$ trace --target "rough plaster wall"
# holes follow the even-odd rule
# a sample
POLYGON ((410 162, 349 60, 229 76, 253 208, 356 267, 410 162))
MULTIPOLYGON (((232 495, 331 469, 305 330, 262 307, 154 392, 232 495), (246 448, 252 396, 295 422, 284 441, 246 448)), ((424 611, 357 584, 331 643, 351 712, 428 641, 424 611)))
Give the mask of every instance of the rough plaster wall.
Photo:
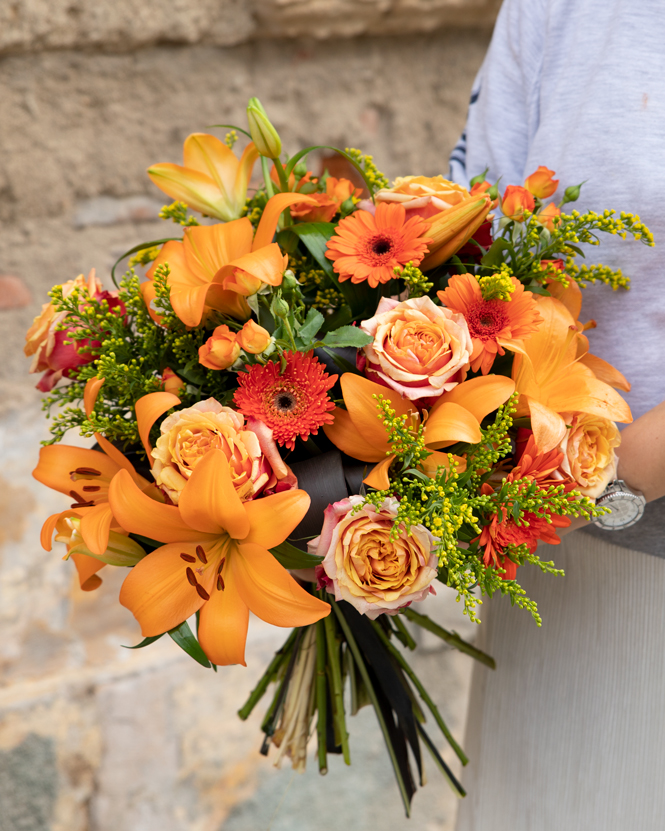
MULTIPOLYGON (((312 805, 341 806, 316 825, 320 831, 373 828, 451 830, 456 802, 432 768, 430 785, 416 796, 414 819, 406 824, 372 712, 364 711, 352 722, 353 770, 334 758, 328 778, 320 780, 313 764, 304 778, 278 771, 257 754, 259 713, 244 725, 234 715, 284 634, 254 621, 246 669, 229 667, 215 676, 192 663, 166 639, 139 653, 121 649, 140 638, 131 616, 116 603, 122 573, 110 574, 97 594, 78 591, 70 564, 60 562, 61 551, 42 552, 37 538, 42 520, 67 503, 29 477, 46 428, 21 350, 24 333, 52 285, 95 267, 106 283, 112 261, 132 244, 164 235, 164 225, 153 218, 163 200, 143 172, 150 162, 179 160, 185 135, 217 122, 243 122, 246 99, 259 94, 290 150, 312 143, 362 146, 389 175, 446 172, 449 152, 463 125, 469 89, 487 43, 487 30, 348 40, 257 40, 232 47, 166 45, 132 52, 54 51, 53 31, 69 32, 66 24, 44 29, 42 50, 35 32, 22 35, 26 45, 0 61, 0 273, 19 278, 33 300, 0 315, 0 831, 246 831, 267 828, 282 797, 272 831, 309 831, 312 805)), ((458 737, 462 729, 470 660, 428 640, 414 667, 435 694, 458 737)), ((2 13, 30 10, 38 24, 47 5, 54 15, 82 4, 0 2, 0 38, 8 36, 2 13)), ((464 633, 458 608, 443 594, 433 613, 464 633)), ((263 6, 292 20, 316 4, 277 2, 263 6)), ((381 5, 353 2, 354 9, 381 5)), ((200 37, 194 29, 179 41, 200 37)), ((177 15, 172 28, 185 25, 177 15)))

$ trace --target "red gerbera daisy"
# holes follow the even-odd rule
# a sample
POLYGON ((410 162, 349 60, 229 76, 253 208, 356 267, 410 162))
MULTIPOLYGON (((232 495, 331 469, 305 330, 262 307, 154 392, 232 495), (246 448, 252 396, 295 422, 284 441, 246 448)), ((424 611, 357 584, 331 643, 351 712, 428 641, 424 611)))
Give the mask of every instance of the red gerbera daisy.
POLYGON ((372 288, 395 278, 394 268, 411 262, 417 267, 427 252, 427 245, 433 240, 424 236, 431 225, 416 215, 406 221, 406 210, 400 203, 379 203, 374 215, 366 211, 359 210, 339 222, 335 234, 328 242, 326 257, 333 261, 333 268, 339 275, 340 282, 350 279, 354 283, 368 282, 372 288))
POLYGON ((333 423, 334 418, 330 412, 335 407, 327 393, 337 380, 338 375, 329 375, 315 356, 311 354, 285 352, 286 368, 280 375, 280 364, 272 361, 264 366, 254 364, 247 372, 238 374, 239 387, 234 396, 234 401, 239 411, 247 418, 253 417, 263 422, 272 429, 275 442, 294 450, 295 440, 299 435, 305 441, 310 434, 316 435, 320 426, 333 423))

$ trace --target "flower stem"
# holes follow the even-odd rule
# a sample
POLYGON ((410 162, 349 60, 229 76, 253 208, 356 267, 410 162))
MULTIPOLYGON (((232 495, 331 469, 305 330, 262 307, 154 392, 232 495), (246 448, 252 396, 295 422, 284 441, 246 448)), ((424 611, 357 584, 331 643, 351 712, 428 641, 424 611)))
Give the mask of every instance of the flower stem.
POLYGON ((246 720, 249 716, 256 705, 261 699, 265 693, 270 683, 274 680, 282 665, 287 659, 291 648, 296 638, 297 630, 294 629, 282 647, 277 651, 268 667, 245 703, 237 713, 241 720, 246 720))
POLYGON ((323 619, 325 630, 330 668, 331 668, 333 717, 338 728, 340 742, 342 749, 344 760, 347 765, 351 765, 350 751, 347 732, 345 724, 345 717, 342 679, 340 661, 339 645, 336 635, 334 620, 330 615, 323 619))
POLYGON ((284 167, 279 158, 275 158, 274 161, 275 168, 279 179, 281 191, 284 192, 288 192, 290 189, 288 180, 286 176, 286 172, 284 167))
POLYGON ((274 185, 270 176, 269 160, 265 157, 261 155, 261 164, 264 181, 268 198, 270 198, 275 195, 274 185))
POLYGON ((445 642, 462 652, 470 656, 492 669, 496 669, 496 664, 493 658, 462 639, 457 633, 451 632, 441 627, 426 616, 418 613, 407 607, 402 612, 410 621, 435 634, 445 642))
POLYGON ((318 713, 317 720, 318 761, 320 774, 327 774, 327 746, 326 723, 327 693, 327 685, 325 665, 326 661, 326 635, 323 621, 319 621, 316 625, 316 646, 317 650, 316 661, 316 704, 318 713))

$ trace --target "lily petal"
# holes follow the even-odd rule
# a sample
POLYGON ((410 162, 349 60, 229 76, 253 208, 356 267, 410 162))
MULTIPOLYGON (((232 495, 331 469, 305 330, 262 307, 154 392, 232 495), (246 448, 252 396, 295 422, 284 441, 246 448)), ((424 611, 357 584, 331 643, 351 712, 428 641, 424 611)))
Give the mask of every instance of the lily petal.
POLYGON ((515 382, 510 378, 503 376, 491 375, 479 376, 459 384, 450 391, 442 395, 430 411, 430 419, 445 402, 455 403, 463 407, 473 415, 479 423, 490 413, 506 402, 515 389, 515 382))
POLYGON ((436 449, 447 443, 460 441, 471 443, 479 443, 482 437, 478 421, 474 415, 458 404, 450 402, 443 402, 430 416, 427 420, 424 433, 425 443, 428 448, 436 449))
MULTIPOLYGON (((226 566, 222 574, 226 586, 223 591, 213 588, 210 598, 201 608, 198 632, 199 641, 208 658, 214 663, 220 666, 239 664, 246 667, 245 648, 249 619, 249 610, 239 594, 234 570, 226 566)), ((239 556, 234 552, 233 557, 239 556)))
POLYGON ((40 534, 40 543, 45 550, 50 552, 52 550, 53 536, 57 523, 63 512, 59 512, 49 516, 43 525, 40 534))
POLYGON ((590 369, 599 380, 604 382, 615 388, 628 392, 630 391, 631 385, 622 373, 610 364, 602 359, 587 352, 579 361, 590 369))
POLYGON ((106 379, 94 377, 88 380, 84 389, 84 409, 87 417, 89 417, 93 410, 100 390, 106 379))
POLYGON ((235 218, 236 214, 230 212, 221 198, 219 188, 211 177, 194 169, 170 163, 159 163, 151 166, 147 171, 152 182, 171 198, 184 202, 193 209, 224 221, 235 218))
POLYGON ((566 423, 560 415, 544 405, 533 399, 528 399, 531 416, 531 423, 537 448, 541 453, 545 453, 557 447, 563 440, 567 431, 566 423))
POLYGON ((267 203, 256 231, 252 247, 253 251, 272 243, 279 218, 283 211, 293 204, 301 203, 318 204, 313 197, 303 194, 291 192, 286 193, 279 193, 270 198, 267 203))
POLYGON ((149 439, 150 432, 156 420, 170 409, 180 404, 180 399, 176 395, 166 392, 154 392, 141 397, 135 404, 139 435, 150 462, 152 450, 149 439))
POLYGON ((109 501, 115 517, 124 530, 166 543, 207 541, 216 538, 192 529, 182 518, 179 509, 175 506, 166 505, 151 499, 139 489, 127 471, 122 470, 114 477, 109 489, 109 501))
POLYGON ((232 482, 227 458, 221 450, 210 450, 198 463, 180 495, 179 504, 182 518, 189 526, 205 533, 218 535, 226 531, 233 539, 244 539, 250 531, 250 520, 232 482))
POLYGON ((300 586, 266 549, 259 545, 240 543, 238 547, 239 556, 232 556, 229 561, 229 566, 237 581, 238 591, 242 599, 253 613, 263 620, 273 625, 284 627, 309 625, 330 614, 330 606, 307 592, 300 586))
POLYGON ((80 589, 86 592, 96 590, 102 584, 102 580, 97 574, 106 564, 90 556, 83 554, 72 553, 70 558, 74 563, 78 574, 80 589))
MULTIPOLYGON (((150 637, 161 634, 177 626, 201 608, 205 601, 187 579, 188 563, 180 557, 181 552, 195 558, 196 548, 195 543, 182 543, 178 542, 163 546, 150 553, 133 567, 122 585, 119 597, 120 603, 130 610, 139 623, 144 637, 150 637)), ((215 575, 209 570, 211 577, 215 575)))
MULTIPOLYGON (((236 269, 246 272, 266 284, 276 287, 282 283, 283 274, 288 264, 288 257, 283 255, 277 243, 271 243, 263 247, 236 259, 224 267, 216 274, 215 279, 223 281, 232 275, 236 269)), ((227 283, 223 282, 224 287, 227 288, 227 283)))
POLYGON ((304 518, 310 506, 310 497, 305 491, 297 489, 291 489, 244 503, 244 508, 250 523, 250 531, 244 539, 243 544, 256 544, 268 549, 272 548, 282 543, 304 518))
POLYGON ((388 474, 390 466, 395 459, 395 455, 390 455, 376 465, 363 481, 366 485, 378 490, 384 490, 388 488, 390 484, 388 474))
POLYGON ((69 495, 72 490, 76 490, 76 484, 71 477, 71 473, 80 468, 88 468, 98 471, 108 481, 118 472, 119 466, 105 454, 96 450, 82 448, 65 445, 50 445, 40 448, 38 464, 32 474, 35 479, 50 488, 69 495))
POLYGON ((398 417, 415 411, 414 405, 393 391, 368 379, 353 373, 344 373, 341 377, 341 384, 345 403, 354 425, 365 441, 371 445, 371 450, 381 452, 383 458, 390 449, 387 432, 380 417, 380 411, 377 406, 377 401, 373 396, 381 396, 388 401, 398 417))
POLYGON ((83 510, 80 528, 80 532, 87 548, 95 554, 100 556, 104 554, 108 546, 110 528, 113 518, 113 514, 110 503, 106 502, 83 510))
POLYGON ((353 458, 368 462, 379 462, 386 456, 386 451, 372 447, 362 436, 356 428, 350 415, 347 411, 336 407, 333 412, 334 416, 334 422, 323 426, 324 433, 336 447, 353 458))

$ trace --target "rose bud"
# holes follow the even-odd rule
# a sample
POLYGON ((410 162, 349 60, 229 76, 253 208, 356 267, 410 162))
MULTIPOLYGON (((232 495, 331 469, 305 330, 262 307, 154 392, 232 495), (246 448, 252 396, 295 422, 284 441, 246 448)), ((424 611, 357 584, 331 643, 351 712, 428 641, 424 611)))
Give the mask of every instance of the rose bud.
POLYGON ((168 367, 164 369, 162 376, 162 389, 165 391, 173 394, 179 396, 183 393, 186 387, 186 383, 175 373, 168 367))
POLYGON ((520 186, 507 185, 501 203, 501 209, 504 215, 508 218, 520 222, 524 221, 524 215, 525 211, 533 212, 535 207, 535 203, 533 195, 526 189, 520 186))
POLYGON ((245 352, 252 354, 258 354, 263 352, 269 345, 272 339, 270 333, 251 319, 244 324, 242 330, 237 334, 237 339, 240 346, 245 352))
POLYGON ((210 369, 221 370, 229 368, 240 355, 241 348, 237 340, 237 335, 229 329, 228 325, 220 325, 214 330, 212 336, 199 349, 199 362, 204 366, 210 369))
POLYGON ((550 170, 547 167, 540 165, 536 171, 525 179, 524 187, 537 198, 542 199, 549 197, 555 192, 560 181, 553 179, 554 171, 550 170))

